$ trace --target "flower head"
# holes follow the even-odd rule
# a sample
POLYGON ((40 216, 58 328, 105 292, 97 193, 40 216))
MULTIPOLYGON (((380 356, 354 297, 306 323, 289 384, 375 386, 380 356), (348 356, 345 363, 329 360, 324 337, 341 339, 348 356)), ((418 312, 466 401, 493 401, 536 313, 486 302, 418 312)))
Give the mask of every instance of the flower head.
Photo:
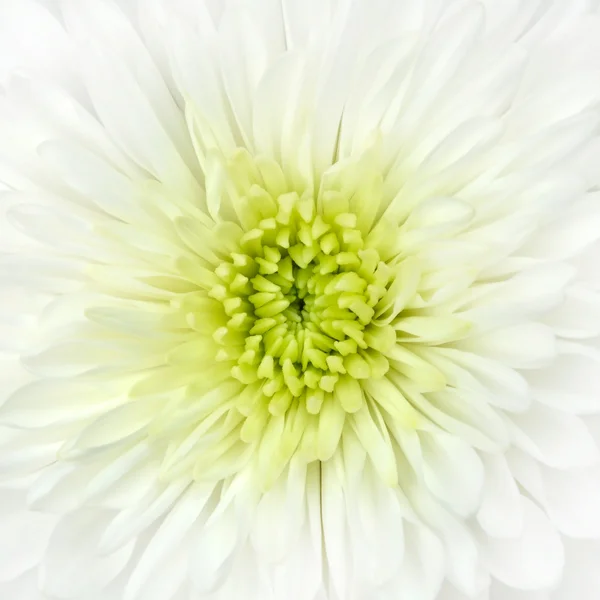
POLYGON ((7 317, 2 321, 3 367, 0 478, 0 596, 82 600, 229 600, 234 597, 311 600, 434 600, 547 598, 557 600, 597 597, 583 558, 600 550, 598 450, 595 433, 600 305, 594 262, 600 237, 597 164, 599 19, 594 3, 429 2, 252 0, 140 1, 137 14, 114 0, 13 1, 0 10, 15 61, 0 65, 0 177, 3 208, 0 277, 7 317))

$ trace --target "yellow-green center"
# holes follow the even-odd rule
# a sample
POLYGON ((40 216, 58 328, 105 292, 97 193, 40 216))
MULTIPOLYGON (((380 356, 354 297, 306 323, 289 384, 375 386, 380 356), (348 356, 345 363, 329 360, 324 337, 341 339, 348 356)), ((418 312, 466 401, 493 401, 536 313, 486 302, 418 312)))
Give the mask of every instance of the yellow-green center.
POLYGON ((361 408, 362 396, 356 388, 355 380, 384 376, 390 366, 383 354, 395 343, 396 332, 391 326, 374 323, 378 304, 388 291, 394 272, 380 257, 376 249, 366 247, 354 213, 341 212, 329 219, 317 213, 314 198, 291 192, 277 197, 276 206, 270 206, 272 215, 259 221, 257 226, 245 232, 239 241, 239 248, 217 267, 216 273, 221 282, 208 295, 221 302, 229 321, 214 332, 214 339, 221 347, 217 355, 217 360, 235 360, 230 374, 241 383, 253 386, 267 398, 269 413, 283 416, 295 399, 304 403, 309 413, 318 414, 326 396, 337 390, 346 411, 353 412, 361 408))

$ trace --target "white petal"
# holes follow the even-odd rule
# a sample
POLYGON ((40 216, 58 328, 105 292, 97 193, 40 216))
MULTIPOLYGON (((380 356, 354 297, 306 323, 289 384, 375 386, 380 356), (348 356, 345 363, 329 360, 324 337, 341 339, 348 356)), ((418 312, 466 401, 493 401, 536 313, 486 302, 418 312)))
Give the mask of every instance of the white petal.
MULTIPOLYGON (((201 131, 205 133, 198 142, 208 143, 228 152, 235 148, 237 131, 233 129, 228 121, 228 106, 226 94, 213 61, 216 56, 216 31, 204 13, 203 4, 197 3, 189 18, 173 19, 168 32, 173 73, 181 92, 191 105, 187 109, 197 118, 201 119, 201 131), (192 25, 194 21, 198 22, 200 30, 195 32, 192 25), (206 135, 210 130, 211 136, 206 135)), ((202 156, 200 152, 200 166, 203 166, 202 156)))
POLYGON ((600 411, 600 352, 591 347, 573 343, 560 343, 558 358, 551 366, 544 369, 530 371, 527 376, 535 398, 545 405, 568 413, 579 414, 594 414, 600 411))
POLYGON ((309 0, 301 7, 293 0, 281 0, 282 10, 284 17, 287 46, 290 50, 296 47, 304 47, 308 42, 312 31, 321 29, 327 26, 327 22, 330 18, 331 10, 331 2, 328 0, 309 0))
POLYGON ((39 153, 63 179, 65 183, 81 194, 86 199, 108 214, 129 222, 136 222, 140 217, 140 211, 134 203, 138 190, 133 182, 107 162, 84 146, 80 144, 60 140, 47 142, 40 146, 39 153))
POLYGON ((30 570, 22 576, 12 580, 8 583, 0 583, 0 592, 3 596, 12 600, 47 600, 47 596, 40 591, 38 584, 37 572, 34 570, 30 570))
MULTIPOLYGON (((556 333, 562 337, 578 339, 592 338, 600 335, 600 296, 596 290, 591 289, 585 285, 574 284, 567 289, 562 304, 544 316, 543 322, 551 327, 556 333)), ((592 256, 597 256, 597 252, 587 252, 592 256)))
POLYGON ((600 512, 598 508, 600 504, 600 469, 595 467, 584 469, 573 469, 562 471, 543 467, 542 472, 548 515, 556 527, 564 534, 572 538, 600 538, 600 512))
POLYGON ((396 462, 390 442, 390 437, 379 408, 374 402, 369 404, 363 403, 361 409, 350 416, 351 425, 356 435, 371 459, 373 465, 384 481, 393 486, 397 483, 398 476, 396 462))
MULTIPOLYGON (((2 541, 0 545, 0 581, 5 582, 16 578, 38 565, 44 555, 49 539, 54 527, 54 517, 35 512, 23 511, 9 513, 0 517, 0 535, 2 541)), ((3 490, 0 495, 5 494, 3 490)))
POLYGON ((479 593, 489 585, 489 575, 481 563, 480 550, 467 524, 457 520, 440 508, 430 507, 430 518, 435 518, 437 531, 443 541, 446 554, 446 573, 448 581, 455 587, 466 594, 473 596, 479 593))
POLYGON ((461 316, 469 320, 475 321, 478 327, 483 328, 505 324, 509 325, 523 318, 527 318, 553 308, 563 301, 564 291, 569 281, 573 277, 575 269, 571 266, 564 263, 546 263, 520 272, 507 281, 500 283, 485 284, 474 290, 476 297, 461 316))
POLYGON ((271 562, 280 562, 290 553, 300 537, 304 523, 305 515, 304 501, 305 497, 306 475, 305 466, 294 463, 289 468, 287 475, 280 476, 278 482, 263 496, 258 505, 251 539, 254 547, 264 560, 271 562), (278 534, 273 535, 274 528, 278 534))
POLYGON ((37 472, 44 467, 55 462, 58 450, 62 444, 61 440, 56 440, 56 434, 53 432, 49 434, 45 432, 41 434, 37 433, 33 439, 16 430, 0 427, 0 437, 2 441, 0 457, 0 479, 10 479, 16 476, 22 476, 37 472))
MULTIPOLYGON (((8 354, 0 351, 0 423, 4 423, 2 417, 2 407, 9 397, 17 391, 31 382, 32 378, 31 373, 24 368, 18 355, 11 352, 8 354)), ((0 325, 0 335, 3 335, 2 328, 0 325)))
POLYGON ((17 427, 28 428, 41 428, 60 423, 66 423, 86 419, 104 412, 110 405, 106 401, 106 396, 99 389, 95 390, 85 383, 53 379, 55 380, 40 380, 30 383, 21 387, 7 399, 0 409, 0 422, 17 427))
POLYGON ((511 539, 490 538, 482 549, 486 563, 492 575, 503 583, 524 590, 534 590, 554 585, 559 581, 564 563, 564 552, 560 537, 543 511, 523 496, 524 528, 520 537, 511 539))
POLYGON ((470 446, 456 437, 435 432, 431 434, 424 433, 420 434, 423 457, 423 470, 425 483, 441 502, 445 503, 454 511, 463 517, 471 515, 479 506, 484 478, 484 470, 480 457, 470 446))
POLYGON ((156 416, 162 402, 145 399, 127 403, 112 410, 99 417, 83 430, 77 438, 67 443, 60 453, 66 456, 81 456, 86 453, 102 450, 113 445, 121 445, 125 442, 142 437, 142 433, 149 424, 156 416))
POLYGON ((36 479, 30 486, 27 497, 28 506, 33 509, 50 513, 51 512, 62 514, 75 510, 83 504, 83 490, 89 478, 93 476, 98 468, 94 465, 78 465, 71 463, 57 461, 43 469, 36 479))
MULTIPOLYGON (((139 598, 144 585, 151 575, 153 571, 162 568, 162 562, 175 552, 189 529, 196 521, 213 492, 213 486, 192 485, 182 496, 172 508, 146 547, 131 575, 124 592, 123 600, 135 600, 139 598)), ((185 570, 179 574, 182 582, 185 574, 185 570)))
POLYGON ((485 358, 474 353, 470 353, 448 348, 441 348, 426 354, 437 366, 438 354, 448 360, 439 365, 447 379, 448 383, 459 389, 472 387, 476 385, 483 392, 489 394, 489 403, 511 412, 517 412, 525 410, 530 405, 530 397, 526 379, 516 371, 498 361, 485 358))
POLYGON ((524 369, 537 368, 549 364, 556 354, 554 334, 550 328, 539 323, 528 322, 517 325, 498 329, 482 335, 473 337, 457 344, 459 348, 497 360, 511 367, 524 369))
POLYGON ((320 468, 316 463, 309 466, 305 484, 306 488, 307 525, 302 529, 301 536, 294 548, 282 563, 276 567, 272 578, 275 598, 280 596, 294 600, 313 600, 323 584, 322 542, 321 525, 320 468))
MULTIPOLYGON (((91 485, 97 482, 108 485, 107 477, 114 476, 116 469, 107 468, 103 471, 97 472, 89 482, 82 495, 84 502, 89 502, 92 497, 94 504, 106 509, 119 511, 124 510, 132 506, 141 506, 144 500, 156 485, 156 473, 159 466, 154 462, 148 462, 123 475, 110 487, 97 493, 91 485), (102 477, 107 479, 101 482, 102 477)), ((122 467, 122 464, 117 466, 122 467)))
POLYGON ((266 45, 267 40, 260 28, 260 20, 255 19, 253 12, 248 6, 235 6, 231 4, 227 4, 220 23, 218 48, 220 61, 220 68, 228 100, 242 136, 248 148, 252 148, 252 107, 248 99, 253 97, 253 93, 268 64, 269 51, 266 45))
POLYGON ((571 258, 600 238, 600 209, 598 209, 598 193, 588 194, 588 195, 574 204, 572 209, 565 215, 544 230, 532 240, 530 254, 535 257, 542 257, 546 260, 571 258))
POLYGON ((535 458, 525 452, 515 447, 507 452, 505 456, 507 463, 514 478, 533 499, 541 505, 545 505, 545 491, 541 472, 542 466, 535 458))
POLYGON ((476 596, 466 595, 459 591, 455 588, 449 584, 446 584, 441 591, 438 600, 490 600, 490 594, 489 590, 485 590, 476 596))
POLYGON ((321 465, 322 473, 322 520, 324 547, 330 574, 332 588, 340 598, 345 598, 352 580, 351 565, 351 548, 349 544, 349 534, 347 526, 347 516, 345 504, 344 491, 332 460, 321 465))
POLYGON ((13 71, 25 69, 35 72, 39 76, 52 77, 67 83, 72 78, 72 49, 70 41, 58 22, 46 9, 37 2, 24 0, 17 5, 2 4, 0 8, 0 22, 3 26, 0 35, 2 42, 0 49, 0 80, 3 84, 13 71))
POLYGON ((550 596, 551 592, 543 591, 521 590, 506 586, 496 580, 492 583, 489 600, 553 600, 553 596, 550 596))
POLYGON ((543 463, 556 468, 568 468, 576 466, 587 466, 599 459, 600 453, 590 433, 581 419, 575 416, 536 403, 525 413, 512 416, 512 420, 515 425, 515 437, 517 445, 543 463))
POLYGON ((152 103, 158 118, 176 144, 179 151, 191 162, 192 151, 189 139, 186 134, 185 121, 179 107, 175 104, 162 76, 154 65, 147 49, 128 20, 119 9, 118 4, 108 0, 93 0, 84 4, 70 0, 61 0, 62 10, 68 30, 76 41, 84 43, 88 40, 95 40, 119 58, 120 64, 125 64, 134 77, 146 96, 152 99, 152 103))
POLYGON ((361 481, 356 484, 356 488, 348 487, 346 492, 347 504, 353 508, 349 516, 348 525, 353 553, 353 570, 358 586, 364 585, 368 589, 385 585, 396 576, 404 559, 404 511, 399 501, 397 492, 382 482, 375 471, 370 466, 365 469, 361 481))
POLYGON ((185 194, 198 192, 198 185, 169 134, 159 119, 149 97, 145 96, 138 83, 122 64, 93 40, 86 40, 85 45, 81 48, 82 72, 94 106, 102 121, 115 141, 129 156, 150 173, 179 192, 185 194))
POLYGON ((485 470, 485 480, 481 505, 477 515, 477 520, 484 531, 493 537, 517 537, 523 529, 523 516, 519 490, 505 459, 501 456, 491 455, 485 455, 483 459, 485 470))
POLYGON ((80 261, 56 256, 24 255, 6 255, 0 255, 0 276, 7 285, 16 285, 40 293, 73 293, 82 288, 82 274, 83 266, 80 261))
POLYGON ((8 217, 23 232, 37 240, 71 254, 89 255, 90 251, 84 242, 91 232, 91 227, 84 220, 66 212, 46 207, 25 204, 21 204, 9 210, 8 217))
POLYGON ((86 509, 63 517, 54 530, 40 572, 40 587, 47 593, 61 598, 76 599, 93 590, 99 590, 116 577, 125 567, 133 551, 133 542, 111 554, 102 557, 97 554, 97 543, 108 521, 108 517, 93 509, 86 509))
POLYGON ((596 600, 600 593, 600 573, 597 567, 600 560, 600 545, 597 540, 591 541, 572 540, 565 537, 566 563, 563 578, 557 589, 552 593, 551 600, 596 600))
POLYGON ((466 440, 478 449, 489 450, 496 450, 508 447, 510 436, 507 428, 499 414, 490 404, 489 396, 485 391, 479 392, 461 388, 447 388, 446 390, 429 394, 428 399, 433 412, 424 407, 420 410, 426 410, 426 414, 446 430, 466 440))
POLYGON ((414 132, 423 121, 424 116, 433 104, 441 90, 455 72, 472 46, 475 38, 483 23, 483 8, 475 3, 464 3, 457 14, 451 15, 430 38, 421 51, 406 93, 406 104, 394 129, 394 134, 403 133, 397 137, 406 139, 406 135, 414 132))
POLYGON ((299 118, 297 107, 306 103, 305 94, 301 77, 305 65, 300 56, 288 52, 274 62, 257 85, 253 115, 253 135, 256 152, 275 158, 281 164, 286 166, 287 176, 296 185, 307 184, 297 172, 303 165, 300 157, 305 133, 304 127, 299 118))
MULTIPOLYGON (((152 571, 139 594, 145 600, 188 600, 182 589, 187 591, 188 561, 189 540, 184 540, 161 561, 160 566, 152 571)), ((120 594, 123 587, 121 583, 112 594, 107 594, 106 599, 102 596, 99 600, 112 600, 115 593, 120 594)), ((190 532, 190 537, 195 532, 194 528, 190 532)))
MULTIPOLYGON (((143 467, 140 467, 140 463, 147 460, 150 454, 150 450, 147 444, 142 442, 122 454, 99 471, 94 478, 89 481, 86 487, 85 494, 87 499, 103 493, 110 489, 114 486, 126 482, 126 477, 133 469, 137 470, 140 476, 143 472, 143 467)), ((130 498, 136 498, 133 494, 130 498)))
POLYGON ((230 504, 227 508, 222 509, 220 513, 213 515, 199 534, 191 550, 190 560, 191 578, 195 588, 201 592, 205 593, 214 591, 230 579, 232 567, 236 557, 236 553, 240 550, 244 540, 241 536, 241 526, 247 527, 247 523, 239 523, 234 504, 230 504))
POLYGON ((134 505, 130 506, 118 513, 108 525, 103 533, 98 545, 101 552, 108 553, 124 545, 131 539, 136 537, 148 527, 161 518, 175 503, 187 487, 187 483, 178 481, 160 488, 157 483, 154 489, 149 492, 143 500, 134 505))
POLYGON ((404 556, 404 561, 397 576, 382 592, 382 599, 387 600, 395 600, 398 596, 398 590, 402 590, 410 600, 436 600, 444 578, 444 548, 439 539, 428 529, 421 524, 406 526, 406 542, 407 551, 404 556))

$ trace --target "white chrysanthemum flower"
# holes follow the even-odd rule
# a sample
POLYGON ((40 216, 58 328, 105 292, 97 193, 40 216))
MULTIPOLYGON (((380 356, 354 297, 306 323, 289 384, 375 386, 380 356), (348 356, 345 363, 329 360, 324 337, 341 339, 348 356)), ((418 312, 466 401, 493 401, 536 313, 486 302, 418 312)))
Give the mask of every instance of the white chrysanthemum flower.
POLYGON ((600 15, 594 0, 137 0, 4 0, 0 5, 1 356, 0 461, 0 598, 19 600, 594 600, 600 597, 600 420, 600 281, 594 260, 600 256, 600 15))

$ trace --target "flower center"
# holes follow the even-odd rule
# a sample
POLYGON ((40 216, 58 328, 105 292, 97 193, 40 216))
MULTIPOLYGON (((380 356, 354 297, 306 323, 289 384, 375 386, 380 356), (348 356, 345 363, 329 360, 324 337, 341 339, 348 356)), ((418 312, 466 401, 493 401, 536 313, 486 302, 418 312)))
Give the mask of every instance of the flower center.
POLYGON ((138 382, 130 394, 134 396, 168 386, 179 386, 180 393, 168 395, 168 404, 153 423, 153 435, 167 446, 161 472, 173 479, 191 468, 195 479, 222 479, 247 467, 255 470, 265 490, 275 482, 287 465, 331 460, 341 444, 362 444, 382 478, 392 486, 398 481, 394 442, 404 431, 416 428, 428 408, 420 394, 442 390, 446 385, 445 375, 423 357, 421 349, 462 339, 469 325, 450 310, 428 305, 443 279, 414 253, 419 237, 409 230, 412 225, 386 213, 381 169, 375 151, 334 165, 319 177, 288 162, 285 171, 274 159, 239 149, 227 157, 215 150, 206 161, 206 191, 200 211, 196 204, 184 205, 185 213, 174 219, 175 228, 186 248, 173 262, 178 278, 153 278, 151 285, 164 285, 175 297, 170 301, 171 319, 182 342, 167 353, 165 367, 138 382))
MULTIPOLYGON (((233 360, 231 375, 245 385, 251 385, 264 394, 271 415, 284 415, 293 402, 303 402, 309 414, 317 414, 336 388, 354 380, 383 377, 390 366, 383 354, 395 343, 395 330, 390 326, 374 322, 377 306, 388 290, 395 271, 381 260, 376 249, 367 247, 357 224, 357 216, 349 212, 339 212, 328 217, 318 214, 315 200, 307 194, 300 197, 295 191, 278 196, 271 213, 242 235, 237 251, 231 253, 215 270, 222 284, 213 287, 209 295, 220 302, 228 319, 226 325, 218 328, 213 337, 221 347, 217 360, 233 360)), ((362 404, 362 394, 337 394, 347 412, 355 412, 362 404)))

